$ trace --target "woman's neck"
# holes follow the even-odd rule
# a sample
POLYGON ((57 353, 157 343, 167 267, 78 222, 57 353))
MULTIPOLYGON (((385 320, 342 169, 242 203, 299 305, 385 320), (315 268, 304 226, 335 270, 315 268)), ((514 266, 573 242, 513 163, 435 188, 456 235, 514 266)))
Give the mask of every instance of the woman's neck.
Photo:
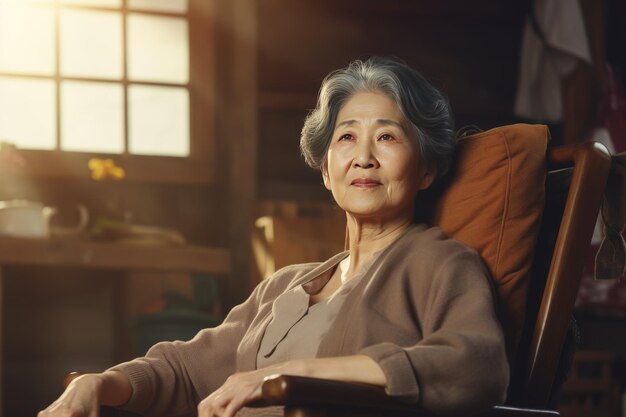
POLYGON ((383 250, 403 234, 412 224, 412 220, 410 217, 404 218, 397 218, 391 221, 372 222, 372 221, 360 219, 348 213, 347 220, 349 239, 350 265, 348 272, 348 279, 361 270, 362 266, 371 260, 375 254, 383 250))

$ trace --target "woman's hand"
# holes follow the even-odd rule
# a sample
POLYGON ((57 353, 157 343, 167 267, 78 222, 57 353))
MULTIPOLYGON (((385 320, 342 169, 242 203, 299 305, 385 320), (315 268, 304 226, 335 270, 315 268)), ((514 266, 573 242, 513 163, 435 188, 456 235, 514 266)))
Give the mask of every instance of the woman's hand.
POLYGON ((114 406, 123 404, 128 401, 132 393, 132 388, 128 379, 125 374, 115 371, 108 371, 101 374, 85 374, 73 380, 61 396, 54 402, 44 410, 38 413, 38 417, 98 417, 101 404, 114 406))
POLYGON ((319 378, 350 382, 358 382, 381 386, 386 386, 386 378, 380 366, 370 357, 362 355, 340 357, 304 359, 285 362, 255 371, 237 373, 229 377, 221 387, 203 400, 198 407, 198 417, 233 417, 239 410, 255 400, 261 399, 263 381, 267 377, 272 375, 281 374, 319 378))
POLYGON ((199 403, 198 408, 198 417, 232 417, 242 408, 253 401, 257 400, 261 398, 261 391, 263 382, 266 377, 277 374, 300 374, 303 372, 299 370, 299 362, 288 362, 254 371, 237 373, 230 376, 221 387, 199 403))
POLYGON ((98 417, 99 413, 99 398, 103 384, 102 375, 98 374, 87 374, 74 379, 61 396, 54 402, 44 410, 38 413, 38 417, 98 417))

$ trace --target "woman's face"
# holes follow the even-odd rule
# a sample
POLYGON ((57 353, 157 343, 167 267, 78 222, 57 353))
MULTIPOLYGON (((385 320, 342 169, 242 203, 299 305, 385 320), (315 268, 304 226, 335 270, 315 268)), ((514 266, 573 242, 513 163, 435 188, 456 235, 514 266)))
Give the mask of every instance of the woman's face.
POLYGON ((408 122, 394 102, 383 93, 359 92, 350 97, 339 111, 327 157, 327 164, 322 169, 324 184, 331 191, 338 205, 346 211, 356 216, 366 218, 391 218, 401 216, 412 216, 413 204, 417 191, 426 188, 431 184, 433 178, 420 163, 418 140, 411 132, 408 122))

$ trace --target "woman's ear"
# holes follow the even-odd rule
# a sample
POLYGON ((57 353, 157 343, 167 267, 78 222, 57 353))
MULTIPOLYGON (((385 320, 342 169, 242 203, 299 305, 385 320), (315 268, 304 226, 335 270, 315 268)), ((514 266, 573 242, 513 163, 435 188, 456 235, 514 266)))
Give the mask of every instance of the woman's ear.
POLYGON ((426 189, 431 186, 434 180, 435 176, 435 175, 430 172, 425 170, 419 183, 419 190, 423 190, 426 189))
POLYGON ((331 186, 330 180, 327 167, 326 164, 323 164, 321 168, 322 175, 324 186, 330 191, 332 191, 331 186))

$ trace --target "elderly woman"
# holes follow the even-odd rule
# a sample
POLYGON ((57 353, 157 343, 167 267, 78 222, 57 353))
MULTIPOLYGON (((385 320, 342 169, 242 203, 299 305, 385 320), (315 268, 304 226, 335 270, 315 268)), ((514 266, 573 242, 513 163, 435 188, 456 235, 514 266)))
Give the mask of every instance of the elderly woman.
POLYGON ((202 330, 192 341, 158 343, 143 357, 117 366, 101 374, 87 374, 73 381, 61 397, 38 416, 96 416, 99 405, 120 406, 142 414, 175 416, 197 413, 201 417, 272 414, 278 410, 245 408, 248 403, 259 398, 264 377, 279 373, 372 384, 384 387, 388 393, 436 414, 474 413, 504 401, 509 375, 501 329, 496 317, 490 278, 476 252, 445 236, 438 228, 413 223, 414 206, 420 192, 448 169, 454 147, 453 123, 447 98, 415 71, 395 60, 373 58, 365 62, 355 61, 344 69, 333 72, 323 82, 316 108, 307 116, 301 135, 301 150, 308 165, 320 169, 324 184, 346 214, 349 233, 349 250, 323 262, 288 266, 260 284, 245 302, 233 309, 220 327, 202 330))

